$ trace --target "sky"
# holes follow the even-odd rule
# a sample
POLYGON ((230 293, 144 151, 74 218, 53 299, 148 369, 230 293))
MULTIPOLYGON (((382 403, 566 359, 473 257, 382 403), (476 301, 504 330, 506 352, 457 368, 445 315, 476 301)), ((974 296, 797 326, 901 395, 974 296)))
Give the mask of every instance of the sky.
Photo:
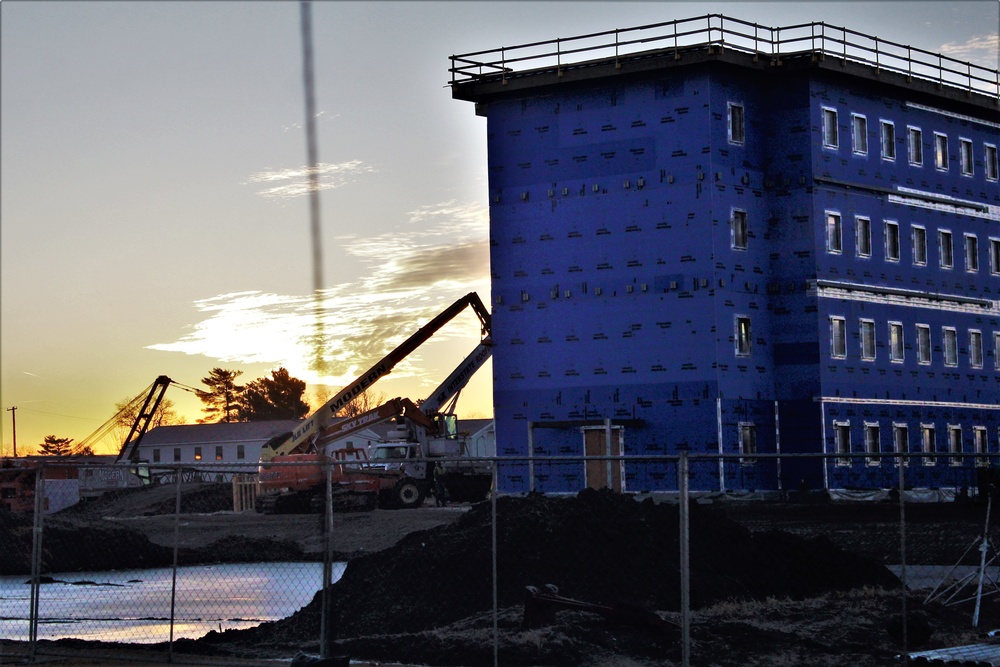
MULTIPOLYGON (((48 435, 84 440, 115 414, 115 403, 141 395, 159 374, 196 388, 215 366, 242 371, 241 382, 263 377, 280 366, 309 384, 307 397, 317 408, 316 390, 336 391, 460 296, 474 290, 489 304, 486 124, 470 104, 450 98, 450 55, 717 13, 771 27, 821 21, 996 69, 1000 4, 997 0, 824 2, 313 2, 312 11, 323 262, 323 369, 314 364, 315 307, 309 209, 299 2, 172 2, 4 0, 0 3, 0 406, 0 454, 11 455, 16 431, 18 454, 30 453, 48 435)), ((479 320, 466 310, 374 387, 386 397, 424 398, 479 342, 479 320)), ((492 416, 491 369, 486 366, 470 383, 457 406, 460 417, 492 416)), ((202 417, 200 400, 178 386, 165 395, 189 424, 202 417)), ((120 443, 103 441, 97 452, 113 452, 120 443)))

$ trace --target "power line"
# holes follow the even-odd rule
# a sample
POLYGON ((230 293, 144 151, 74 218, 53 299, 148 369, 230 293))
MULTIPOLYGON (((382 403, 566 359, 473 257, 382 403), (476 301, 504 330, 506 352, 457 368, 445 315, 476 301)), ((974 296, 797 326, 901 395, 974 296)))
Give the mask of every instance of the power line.
POLYGON ((42 411, 31 409, 29 408, 17 407, 18 410, 22 410, 33 413, 37 414, 41 414, 49 416, 54 416, 66 418, 90 421, 97 421, 97 418, 89 418, 42 411))

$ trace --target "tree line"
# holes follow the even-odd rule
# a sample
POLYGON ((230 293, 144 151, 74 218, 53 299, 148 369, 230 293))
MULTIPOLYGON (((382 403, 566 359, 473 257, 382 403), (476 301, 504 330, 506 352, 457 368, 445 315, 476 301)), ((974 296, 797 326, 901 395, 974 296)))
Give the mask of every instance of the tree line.
MULTIPOLYGON (((236 383, 243 371, 215 367, 201 382, 207 388, 196 392, 203 405, 204 416, 196 423, 247 422, 305 418, 311 411, 310 405, 303 400, 307 383, 294 377, 284 367, 271 371, 270 377, 259 378, 242 385, 236 383)), ((72 439, 48 435, 37 448, 39 454, 53 456, 94 455, 92 447, 76 448, 72 439)), ((127 398, 116 403, 115 434, 117 442, 124 442, 137 418, 141 407, 132 399, 127 398)), ((184 420, 177 414, 174 403, 170 399, 164 398, 150 420, 149 428, 183 424, 184 420)), ((354 416, 384 402, 384 396, 365 392, 357 397, 337 413, 342 416, 354 416)), ((322 403, 327 400, 328 393, 319 393, 318 400, 322 403)))

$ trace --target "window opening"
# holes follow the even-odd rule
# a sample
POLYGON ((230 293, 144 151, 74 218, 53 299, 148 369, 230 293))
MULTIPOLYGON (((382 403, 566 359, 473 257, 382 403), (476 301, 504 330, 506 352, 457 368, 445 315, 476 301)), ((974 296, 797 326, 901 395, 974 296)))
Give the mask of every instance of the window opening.
POLYGON ((927 252, 926 229, 915 225, 912 229, 913 262, 916 266, 925 266, 927 262, 927 252))
MULTIPOLYGON (((961 426, 948 425, 949 439, 949 453, 954 454, 961 454, 963 449, 962 436, 962 431, 961 426)), ((962 459, 954 455, 949 461, 952 466, 958 466, 962 464, 962 459)))
POLYGON ((971 176, 974 174, 974 159, 973 144, 971 140, 960 138, 960 166, 962 175, 971 176))
POLYGON ((970 337, 969 354, 971 367, 976 368, 983 368, 983 356, 982 333, 977 330, 970 330, 970 337))
POLYGON ((894 123, 887 121, 881 121, 881 158, 887 160, 895 160, 896 155, 895 140, 895 132, 894 123))
POLYGON ((863 257, 871 257, 871 226, 870 219, 863 217, 856 217, 856 243, 858 256, 863 257))
POLYGON ((920 128, 908 127, 908 157, 910 165, 918 166, 922 166, 922 134, 920 128))
POLYGON ((951 232, 946 230, 940 230, 938 233, 939 255, 940 268, 949 269, 953 268, 954 261, 953 258, 953 240, 951 232))
POLYGON ((931 350, 930 329, 929 325, 916 324, 917 334, 917 343, 918 363, 926 365, 931 363, 931 350))
MULTIPOLYGON (((743 455, 749 455, 756 454, 758 450, 757 448, 755 424, 751 423, 739 422, 739 444, 740 450, 743 455)), ((743 463, 756 463, 756 459, 750 459, 744 458, 743 463)))
POLYGON ((751 353, 751 325, 750 318, 745 316, 736 316, 736 352, 737 356, 749 356, 751 353))
POLYGON ((975 235, 965 234, 965 263, 966 271, 971 272, 977 272, 979 269, 978 254, 978 239, 975 235))
MULTIPOLYGON (((907 424, 893 423, 893 442, 894 452, 898 454, 905 454, 909 452, 908 429, 907 424)), ((904 466, 909 464, 908 458, 900 457, 904 466)))
POLYGON ((904 362, 904 344, 903 325, 899 322, 889 322, 890 351, 890 360, 894 362, 904 362))
POLYGON ((839 213, 827 212, 827 250, 831 253, 840 253, 842 250, 842 232, 841 217, 839 213))
MULTIPOLYGON (((835 422, 834 424, 835 450, 837 454, 842 455, 850 454, 851 449, 850 444, 850 426, 849 422, 835 422)), ((838 465, 850 465, 851 462, 849 458, 840 458, 836 460, 838 465)))
POLYGON ((744 109, 743 105, 729 102, 729 142, 736 144, 743 144, 745 140, 744 121, 744 109))
POLYGON ((865 116, 858 114, 852 114, 852 137, 853 153, 860 155, 867 155, 868 151, 867 121, 865 116))
POLYGON ((830 108, 823 108, 822 113, 822 132, 823 146, 829 148, 838 148, 839 144, 837 121, 837 110, 830 108))
MULTIPOLYGON (((988 453, 988 438, 987 429, 982 426, 973 426, 974 446, 976 454, 984 455, 988 453)), ((976 464, 978 466, 985 466, 989 464, 988 460, 985 457, 977 459, 976 464)))
MULTIPOLYGON (((921 444, 922 452, 926 454, 933 454, 936 450, 935 426, 928 424, 921 424, 921 444)), ((931 466, 936 465, 936 458, 927 455, 923 460, 924 465, 931 466)))
POLYGON ((947 366, 957 366, 957 338, 956 329, 951 327, 943 327, 944 364, 947 366))
POLYGON ((875 359, 875 325, 873 320, 860 320, 861 344, 861 356, 862 360, 871 361, 875 359))
POLYGON ((747 248, 748 241, 747 214, 745 210, 734 209, 732 212, 732 248, 743 250, 747 248))
POLYGON ((898 224, 890 221, 886 221, 885 226, 885 241, 886 259, 889 261, 898 261, 900 257, 899 230, 898 224))
POLYGON ((939 170, 947 170, 949 167, 948 144, 947 136, 939 133, 934 133, 935 159, 935 167, 939 170))
POLYGON ((878 423, 869 423, 865 422, 865 450, 868 455, 867 462, 870 465, 877 465, 881 462, 877 455, 880 451, 880 432, 878 423))
POLYGON ((841 317, 831 316, 830 320, 831 334, 831 357, 841 359, 846 358, 846 320, 841 317))

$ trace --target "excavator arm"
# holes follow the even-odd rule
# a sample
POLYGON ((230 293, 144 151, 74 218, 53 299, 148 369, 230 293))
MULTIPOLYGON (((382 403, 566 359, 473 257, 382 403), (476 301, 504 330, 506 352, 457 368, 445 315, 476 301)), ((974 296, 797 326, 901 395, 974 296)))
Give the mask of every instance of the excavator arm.
POLYGON ((392 371, 394 367, 467 307, 471 307, 481 322, 483 334, 488 337, 491 332, 491 315, 476 292, 471 292, 456 301, 348 385, 342 389, 287 436, 275 438, 262 448, 261 461, 266 462, 277 456, 307 451, 321 431, 328 425, 338 410, 392 371))

